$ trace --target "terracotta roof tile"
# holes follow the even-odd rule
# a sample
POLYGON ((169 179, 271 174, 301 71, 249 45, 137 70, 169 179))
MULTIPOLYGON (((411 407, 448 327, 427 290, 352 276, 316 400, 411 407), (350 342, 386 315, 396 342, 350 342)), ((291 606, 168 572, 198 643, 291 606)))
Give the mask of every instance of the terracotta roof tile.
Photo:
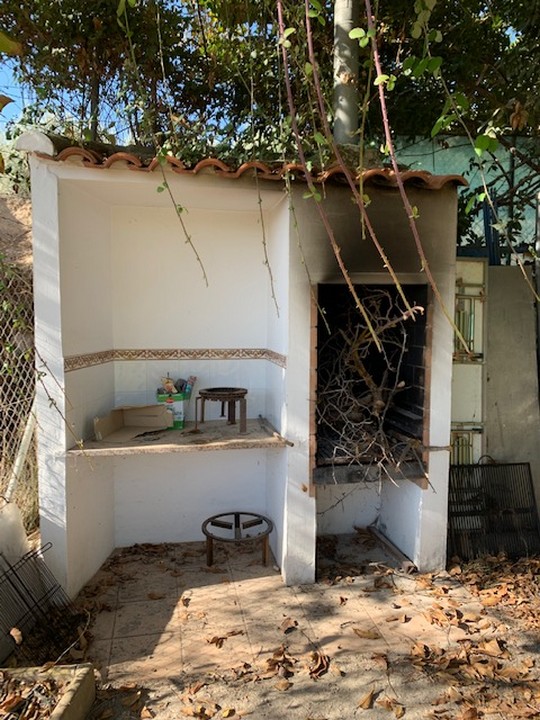
MULTIPOLYGON (((167 155, 166 163, 174 173, 185 175, 196 175, 204 173, 212 173, 218 176, 239 180, 242 176, 256 174, 260 179, 282 181, 288 176, 300 181, 306 181, 306 175, 302 166, 297 163, 268 164, 260 161, 248 161, 236 167, 227 164, 221 160, 212 157, 204 158, 191 167, 187 167, 181 159, 167 155)), ((69 146, 53 156, 42 153, 35 153, 42 157, 60 162, 68 160, 72 161, 77 160, 84 166, 97 169, 107 169, 122 163, 134 171, 152 172, 159 168, 160 162, 156 157, 145 158, 135 152, 117 151, 110 155, 78 146, 69 146)), ((435 175, 421 170, 403 170, 400 176, 404 184, 430 190, 439 190, 448 184, 466 186, 468 182, 459 174, 435 175)), ((355 177, 366 183, 382 187, 395 188, 397 184, 396 176, 392 169, 384 167, 366 169, 361 173, 356 173, 355 177)), ((325 170, 312 173, 312 180, 318 183, 329 182, 346 183, 345 173, 340 166, 335 165, 325 170)))

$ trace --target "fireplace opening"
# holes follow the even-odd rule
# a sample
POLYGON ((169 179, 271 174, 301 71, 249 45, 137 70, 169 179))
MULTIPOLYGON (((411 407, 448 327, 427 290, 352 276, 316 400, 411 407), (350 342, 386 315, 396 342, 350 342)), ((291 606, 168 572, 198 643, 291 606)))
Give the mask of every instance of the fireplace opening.
POLYGON ((366 317, 358 309, 351 291, 345 285, 325 284, 318 287, 316 430, 315 477, 319 468, 324 476, 329 467, 357 466, 374 469, 371 478, 362 473, 363 479, 376 479, 385 473, 392 477, 423 471, 422 452, 424 425, 424 406, 427 287, 419 284, 402 286, 410 310, 394 285, 355 285, 355 291, 360 300, 366 317))

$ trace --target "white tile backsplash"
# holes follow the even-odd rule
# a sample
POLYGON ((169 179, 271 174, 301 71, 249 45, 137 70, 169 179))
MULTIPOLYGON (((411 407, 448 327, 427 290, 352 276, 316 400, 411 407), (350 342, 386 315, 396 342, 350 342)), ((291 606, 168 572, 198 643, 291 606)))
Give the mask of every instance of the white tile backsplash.
POLYGON ((114 362, 114 372, 115 392, 130 391, 146 391, 147 387, 147 365, 146 361, 140 360, 134 361, 118 361, 114 362))
MULTIPOLYGON (((69 425, 68 438, 70 446, 75 443, 75 435, 84 439, 93 437, 93 417, 106 415, 112 408, 127 405, 153 404, 157 402, 156 392, 163 376, 170 375, 174 380, 195 375, 197 379, 192 396, 185 408, 187 420, 195 421, 195 401, 199 391, 204 388, 215 387, 247 387, 247 413, 249 418, 266 417, 268 408, 277 408, 281 406, 282 382, 275 382, 268 388, 268 365, 272 365, 271 378, 282 379, 283 371, 266 360, 226 360, 212 359, 208 360, 154 360, 118 361, 69 372, 66 376, 66 404, 69 425)), ((221 402, 206 401, 206 419, 220 419, 221 402)))

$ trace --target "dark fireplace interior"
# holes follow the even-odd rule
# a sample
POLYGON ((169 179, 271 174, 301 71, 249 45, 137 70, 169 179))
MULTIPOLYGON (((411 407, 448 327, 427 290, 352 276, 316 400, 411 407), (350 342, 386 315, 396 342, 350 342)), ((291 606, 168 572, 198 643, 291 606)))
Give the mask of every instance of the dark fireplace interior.
POLYGON ((426 285, 403 285, 403 292, 412 311, 408 309, 397 288, 392 285, 356 285, 355 290, 368 319, 362 315, 349 288, 341 284, 325 284, 318 287, 317 375, 317 441, 316 467, 355 465, 374 465, 398 468, 409 463, 421 464, 424 410, 426 315, 428 297, 426 285), (368 320, 373 329, 373 334, 368 328, 368 320))

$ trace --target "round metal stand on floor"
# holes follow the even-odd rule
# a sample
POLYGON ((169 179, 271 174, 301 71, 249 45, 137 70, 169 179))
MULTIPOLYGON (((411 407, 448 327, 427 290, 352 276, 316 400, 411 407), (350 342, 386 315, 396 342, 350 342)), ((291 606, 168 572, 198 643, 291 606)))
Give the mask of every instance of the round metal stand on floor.
POLYGON ((262 561, 264 565, 268 564, 269 551, 268 538, 273 529, 273 524, 270 519, 260 514, 248 512, 232 512, 214 515, 204 521, 201 528, 206 538, 207 565, 211 566, 213 562, 213 541, 230 542, 238 542, 251 541, 262 538, 262 561))

